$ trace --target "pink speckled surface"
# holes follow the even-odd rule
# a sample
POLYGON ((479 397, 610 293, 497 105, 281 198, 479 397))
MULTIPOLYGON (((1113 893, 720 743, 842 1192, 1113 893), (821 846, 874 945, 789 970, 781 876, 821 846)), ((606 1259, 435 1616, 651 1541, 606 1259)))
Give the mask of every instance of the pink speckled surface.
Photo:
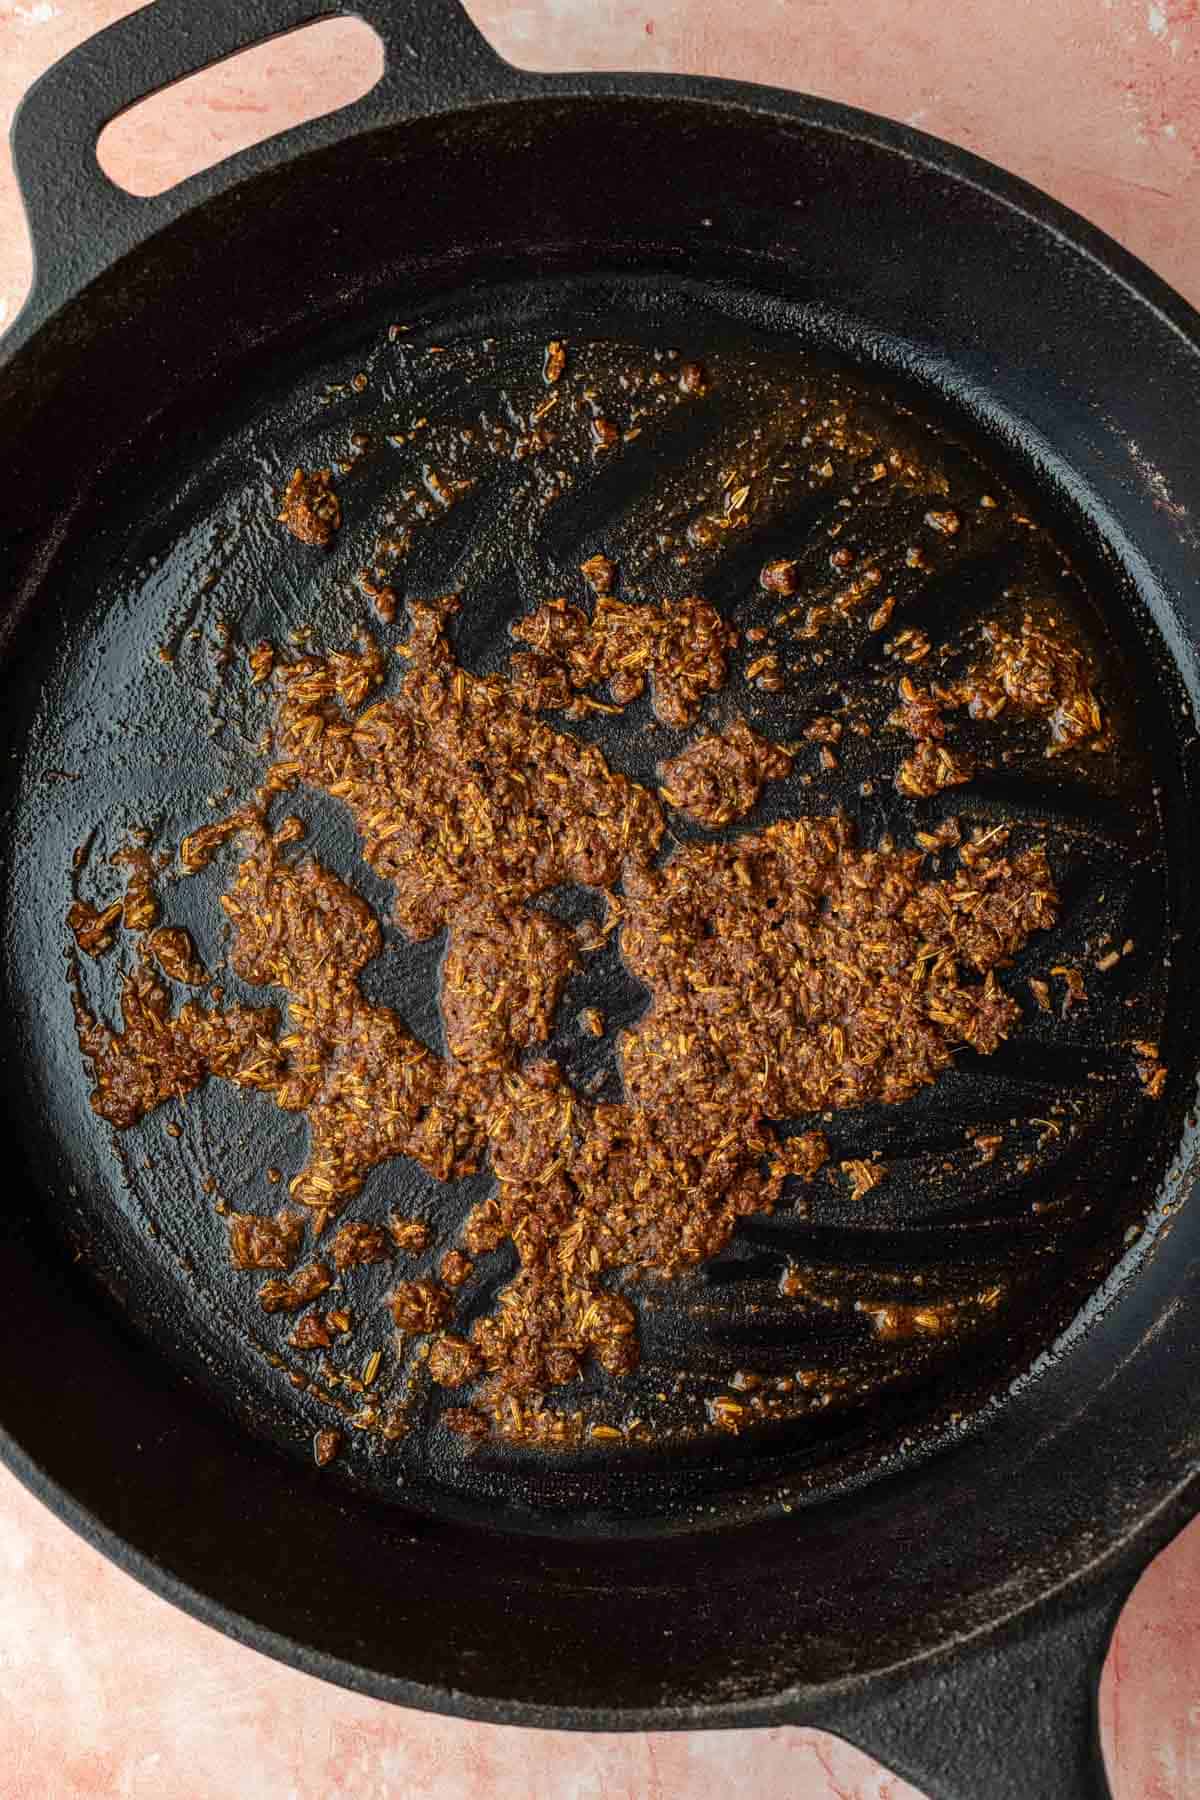
MULTIPOLYGON (((914 1790, 844 1745, 813 1731, 615 1737, 516 1732, 428 1718, 352 1697, 281 1668, 176 1613, 94 1554, 0 1472, 0 1800, 202 1800, 392 1800, 721 1800, 738 1791, 760 1800, 914 1800, 914 1790)), ((1197 303, 1200 296, 1200 0, 958 0, 856 0, 553 0, 470 0, 470 11, 503 54, 526 66, 673 69, 761 79, 833 96, 913 122, 966 145, 1033 180, 1109 229, 1197 303)), ((1110 1655, 1101 1694, 1106 1750, 1117 1800, 1200 1800, 1200 1522, 1158 1559, 1127 1608, 1110 1655)), ((262 50, 210 78, 202 90, 114 128, 104 144, 108 171, 145 193, 298 117, 348 100, 368 86, 378 53, 369 34, 349 20, 262 50)), ((0 111, 6 119, 28 82, 70 46, 133 7, 125 0, 0 0, 0 111)), ((6 158, 0 162, 0 327, 15 315, 30 278, 23 225, 6 158)))

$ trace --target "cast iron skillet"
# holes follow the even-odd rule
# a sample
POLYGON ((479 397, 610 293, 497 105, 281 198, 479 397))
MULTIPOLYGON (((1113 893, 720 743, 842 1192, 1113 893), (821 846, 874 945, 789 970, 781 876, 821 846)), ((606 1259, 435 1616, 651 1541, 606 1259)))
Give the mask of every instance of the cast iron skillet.
MULTIPOLYGON (((6 1462, 75 1529, 154 1589, 234 1636, 311 1672, 402 1704, 505 1723, 602 1729, 817 1723, 860 1743, 936 1797, 1079 1796, 1105 1792, 1095 1721, 1095 1682, 1117 1612, 1148 1561, 1194 1511, 1200 1383, 1193 1347, 1200 1227, 1193 1189, 1196 743, 1200 320, 1146 269, 1051 200, 952 147, 848 108, 772 90, 681 78, 532 76, 502 64, 451 0, 159 0, 66 57, 26 97, 13 139, 36 251, 35 291, 0 352, 3 654, 10 779, 5 960, 11 1002, 4 1085, 14 1170, 6 1193, 0 1408, 6 1462), (832 345, 954 415, 1037 496, 1101 587, 1161 749, 1159 803, 1171 948, 1162 1041, 1173 1079, 1163 1107, 1111 1149, 1112 1180, 1149 1220, 1098 1294, 1027 1376, 956 1437, 880 1460, 867 1479, 830 1484, 785 1513, 786 1458, 739 1472, 660 1471, 640 1512, 587 1472, 542 1509, 427 1504, 320 1474, 285 1452, 269 1405, 201 1373, 222 1344, 163 1297, 170 1290, 113 1195, 108 1146, 67 1122, 82 1082, 57 974, 30 989, 30 971, 59 957, 62 817, 52 783, 32 839, 21 761, 41 718, 69 706, 100 600, 111 608, 119 569, 169 542, 162 492, 186 497, 209 480, 227 419, 312 381, 317 345, 364 342, 388 318, 464 307, 500 320, 543 285, 570 329, 596 310, 596 282, 684 327, 707 307, 755 332, 832 345), (147 200, 122 194, 99 172, 93 149, 102 124, 143 95, 270 34, 344 11, 369 19, 387 46, 386 75, 366 98, 147 200)), ((107 745, 130 733, 118 636, 75 709, 109 707, 107 745)), ((167 718, 171 782, 204 764, 193 726, 167 718)), ((96 755, 97 804, 120 806, 109 751, 96 755)))

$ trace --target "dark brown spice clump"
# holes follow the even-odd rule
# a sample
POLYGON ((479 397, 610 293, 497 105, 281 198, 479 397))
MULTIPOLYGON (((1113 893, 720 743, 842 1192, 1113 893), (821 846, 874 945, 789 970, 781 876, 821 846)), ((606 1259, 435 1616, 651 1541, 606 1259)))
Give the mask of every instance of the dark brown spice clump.
POLYGON ((288 1342, 294 1348, 303 1350, 326 1349, 330 1347, 333 1341, 332 1333, 320 1313, 314 1310, 298 1320, 289 1336, 288 1342))
POLYGON ((112 947, 122 915, 122 903, 118 901, 101 910, 83 901, 75 900, 67 912, 67 923, 81 952, 96 958, 112 947))
POLYGON ((476 1378, 482 1367, 482 1360, 476 1347, 464 1338, 446 1335, 436 1340, 431 1348, 427 1366, 432 1379, 441 1385, 451 1387, 463 1386, 476 1378))
POLYGON ((1045 720, 1051 732, 1048 756, 1079 748, 1101 734, 1102 718, 1085 653, 1069 640, 1042 628, 1027 614, 1017 634, 996 622, 983 628, 992 654, 978 674, 960 687, 961 701, 975 718, 993 719, 1009 704, 1016 710, 1045 720))
POLYGON ((96 1085, 91 1096, 92 1109, 117 1128, 129 1127, 166 1100, 183 1098, 212 1073, 251 1088, 268 1089, 279 1074, 285 1060, 274 1038, 280 1017, 274 1007, 255 1009, 231 1008, 218 1015, 190 1001, 172 1018, 168 991, 149 970, 135 968, 125 979, 122 990, 122 1029, 119 1033, 97 1019, 84 1004, 76 983, 74 1016, 81 1049, 90 1060, 96 1085))
POLYGON ((787 751, 760 736, 740 718, 724 732, 703 737, 673 759, 660 765, 661 794, 673 805, 710 829, 720 828, 749 813, 757 802, 766 781, 780 779, 790 773, 793 759, 787 751))
POLYGON ((901 703, 888 720, 917 739, 942 739, 945 735, 944 711, 965 708, 973 719, 991 722, 1008 710, 1045 721, 1050 733, 1049 756, 1101 741, 1103 719, 1088 660, 1082 649, 1065 637, 1038 625, 1030 614, 1025 616, 1017 633, 998 621, 986 623, 982 632, 990 654, 970 675, 958 682, 922 690, 908 677, 898 685, 901 703))
POLYGON ((970 782, 976 771, 974 760, 964 752, 952 750, 942 744, 927 739, 921 741, 912 755, 902 761, 895 777, 895 786, 900 793, 916 798, 930 797, 947 787, 970 782))
POLYGON ((441 1287, 428 1279, 401 1283, 391 1296, 390 1305, 396 1325, 405 1332, 419 1334, 431 1332, 448 1320, 452 1310, 451 1296, 441 1287))
POLYGON ((324 1467, 334 1460, 340 1451, 342 1440, 341 1435, 337 1430, 327 1429, 316 1432, 313 1441, 314 1459, 318 1467, 324 1467))
POLYGON ((478 1440, 489 1436, 489 1426, 487 1420, 477 1412, 469 1408, 449 1408, 442 1413, 442 1424, 448 1430, 468 1440, 478 1440))
POLYGON ((450 1250, 443 1257, 439 1266, 439 1279, 448 1288, 457 1288, 470 1278, 474 1268, 472 1262, 458 1250, 450 1250))
POLYGON ((297 1259, 304 1232, 304 1215, 284 1208, 272 1218, 248 1213, 232 1213, 228 1218, 230 1263, 234 1268, 244 1270, 252 1269, 289 1271, 297 1259))
POLYGON ((736 637, 707 602, 695 596, 660 603, 624 601, 600 595, 592 618, 563 600, 550 601, 513 625, 512 635, 531 649, 512 658, 512 675, 516 693, 533 710, 559 709, 585 711, 588 703, 578 698, 607 681, 612 703, 622 708, 641 695, 649 681, 655 714, 663 724, 682 726, 692 723, 703 695, 719 691, 727 677, 727 654, 736 637))
POLYGON ((307 473, 298 466, 290 478, 284 492, 278 519, 300 543, 322 547, 328 545, 341 523, 340 502, 332 484, 332 472, 328 467, 307 473))
POLYGON ((824 1133, 818 1130, 811 1130, 784 1138, 775 1154, 772 1173, 779 1172, 810 1182, 830 1160, 830 1148, 824 1133))
POLYGON ((509 1063, 513 1047, 526 1048, 547 1039, 564 983, 578 964, 577 940, 570 929, 544 913, 524 907, 506 909, 483 903, 464 910, 453 929, 443 967, 442 1010, 448 1048, 455 1059, 473 1066, 499 1068, 509 1063))
POLYGON ((207 978, 190 935, 186 929, 163 926, 152 931, 148 940, 148 949, 162 972, 171 979, 186 985, 202 985, 207 978))
POLYGON ((420 1253, 428 1247, 432 1241, 433 1235, 431 1228, 426 1221, 392 1215, 388 1222, 388 1231, 397 1248, 406 1253, 413 1254, 420 1253))
POLYGON ((580 570, 589 586, 597 596, 608 596, 613 590, 617 571, 616 564, 602 553, 596 553, 580 565, 580 570))
POLYGON ((909 675, 900 680, 898 688, 901 704, 889 716, 887 723, 905 731, 914 740, 942 740, 946 733, 946 726, 943 714, 943 702, 928 691, 919 688, 909 675))
POLYGON ((785 559, 778 559, 763 566, 760 572, 759 581, 764 591, 781 597, 792 597, 797 593, 799 584, 798 565, 793 561, 785 559))
POLYGON ((381 1227, 357 1221, 342 1225, 333 1238, 331 1248, 335 1265, 339 1271, 352 1267, 379 1263, 389 1260, 394 1248, 387 1234, 381 1227))
POLYGON ((290 1281, 270 1280, 260 1288, 258 1296, 259 1304, 265 1312, 272 1313, 279 1311, 294 1312, 326 1291, 332 1283, 332 1276, 324 1262, 316 1261, 299 1270, 290 1281))

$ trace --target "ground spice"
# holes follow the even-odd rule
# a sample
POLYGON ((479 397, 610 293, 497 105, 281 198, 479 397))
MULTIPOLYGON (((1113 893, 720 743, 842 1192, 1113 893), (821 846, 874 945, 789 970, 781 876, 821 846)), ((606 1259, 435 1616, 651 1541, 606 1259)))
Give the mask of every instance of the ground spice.
MULTIPOLYGON (((729 842, 686 842, 658 867, 663 822, 657 796, 610 769, 599 751, 538 719, 545 669, 557 669, 570 696, 607 679, 619 705, 652 680, 658 709, 679 718, 724 679, 728 632, 703 601, 638 606, 598 598, 593 620, 560 602, 522 624, 511 677, 476 678, 456 664, 442 626, 455 603, 414 604, 400 692, 368 706, 386 664, 377 646, 276 662, 275 761, 254 804, 184 840, 183 868, 200 868, 235 834, 241 859, 221 903, 233 927, 232 965, 243 981, 280 990, 285 1008, 207 1010, 192 999, 172 1018, 164 986, 143 966, 126 979, 120 1034, 97 1022, 76 997, 80 1045, 93 1066, 95 1110, 122 1127, 213 1074, 254 1087, 308 1120, 311 1153, 288 1193, 319 1224, 345 1210, 377 1163, 406 1154, 443 1182, 490 1162, 497 1188, 468 1215, 461 1241, 472 1259, 512 1242, 519 1265, 494 1304, 462 1337, 446 1330, 472 1263, 452 1248, 439 1275, 399 1281, 389 1302, 405 1336, 437 1334, 426 1365, 434 1382, 473 1389, 471 1403, 442 1414, 450 1430, 554 1445, 581 1441, 583 1416, 555 1411, 544 1397, 593 1362, 616 1378, 639 1362, 636 1311, 623 1289, 645 1272, 670 1278, 720 1251, 742 1216, 772 1211, 790 1180, 810 1181, 830 1156, 819 1130, 778 1138, 773 1123, 864 1103, 904 1101, 950 1066, 958 1045, 993 1052, 1019 1016, 997 973, 1034 932, 1054 924, 1057 898, 1041 848, 1010 852, 1003 831, 963 846, 953 875, 931 878, 923 849, 861 849, 844 817, 787 820, 729 842), (392 885, 396 922, 415 940, 449 931, 441 988, 448 1057, 433 1055, 390 1009, 368 1003, 358 979, 383 942, 369 905, 304 850, 299 820, 266 823, 272 796, 300 782, 343 801, 359 831, 367 864, 392 885), (650 993, 648 1010, 617 1043, 627 1098, 619 1105, 587 1101, 536 1048, 549 1034, 567 975, 615 929, 626 966, 650 993), (610 917, 589 943, 532 903, 563 882, 601 890, 610 917)), ((743 802, 747 783, 791 759, 742 725, 675 758, 670 777, 709 818, 743 802), (735 780, 694 754, 715 741, 741 759, 735 780)), ((387 1229, 347 1222, 329 1252, 338 1271, 429 1245, 425 1222, 392 1217, 387 1229)), ((259 1289, 263 1309, 298 1313, 333 1282, 328 1264, 316 1261, 259 1289)), ((274 1220, 230 1225, 244 1256, 294 1227, 274 1220)), ((298 1347, 317 1347, 331 1324, 310 1313, 292 1329, 298 1347)), ((865 1193, 883 1171, 867 1163, 852 1180, 865 1193)))
POLYGON ((439 1278, 443 1285, 450 1288, 457 1288, 467 1281, 473 1272, 473 1263, 459 1251, 452 1249, 445 1254, 439 1266, 439 1278))
POLYGON ((763 565, 759 577, 759 584, 765 592, 784 597, 792 597, 797 593, 799 585, 799 574, 797 562, 786 559, 779 559, 763 565))
POLYGON ((967 783, 974 777, 976 766, 974 759, 964 752, 950 750, 945 745, 924 739, 912 755, 902 760, 895 777, 895 785, 898 792, 913 798, 928 798, 947 787, 967 783))
POLYGON ((824 1133, 818 1130, 811 1130, 784 1138, 776 1152, 772 1165, 772 1172, 791 1176, 811 1182, 830 1159, 829 1145, 824 1133))
POLYGON ((388 1222, 388 1231, 397 1248, 409 1254, 419 1254, 429 1246, 433 1238, 431 1227, 424 1221, 403 1218, 393 1214, 388 1222))
POLYGON ((476 1347, 466 1339, 450 1335, 437 1338, 431 1347, 427 1366, 432 1380, 448 1388, 464 1386, 477 1377, 482 1368, 482 1359, 476 1347))
POLYGON ((660 603, 623 601, 599 594, 592 618, 565 600, 551 600, 512 626, 512 635, 531 649, 512 657, 511 676, 518 698, 533 711, 560 710, 576 714, 588 709, 580 697, 607 681, 612 704, 622 708, 641 695, 649 682, 655 715, 664 724, 683 727, 694 721, 702 695, 719 691, 727 678, 727 658, 737 636, 706 601, 696 596, 660 603))
POLYGON ((320 547, 328 546, 341 523, 341 511, 339 499, 333 487, 331 469, 325 468, 306 473, 303 468, 297 467, 288 481, 277 518, 299 542, 320 547))
POLYGON ((403 1331, 415 1334, 426 1334, 448 1321, 452 1310, 451 1296, 433 1281, 418 1280, 401 1283, 393 1293, 390 1304, 395 1324, 403 1331))
POLYGON ((161 971, 171 979, 186 985, 202 986, 208 977, 197 955, 191 936, 184 928, 159 927, 150 933, 147 943, 147 947, 161 971))
POLYGON ((759 799, 765 781, 785 778, 791 771, 793 758, 786 750, 764 738, 739 718, 722 733, 705 735, 673 759, 660 764, 660 793, 669 803, 712 830, 726 825, 750 812, 759 799))
POLYGON ((995 620, 984 625, 983 635, 990 652, 986 660, 961 682, 922 690, 907 676, 898 684, 901 703, 888 720, 919 740, 945 737, 944 711, 965 708, 972 718, 993 722, 1007 709, 1043 720, 1050 730, 1049 756, 1076 749, 1101 738, 1103 719, 1086 654, 1078 645, 1038 624, 1027 613, 1017 633, 995 620))
POLYGON ((111 948, 115 940, 116 930, 122 918, 122 902, 118 901, 101 910, 81 900, 75 900, 67 912, 67 924, 80 951, 92 957, 98 957, 111 948))
POLYGON ((288 1341, 293 1348, 302 1350, 327 1349, 332 1345, 333 1337, 328 1326, 317 1310, 303 1316, 296 1324, 289 1336, 288 1341))
POLYGON ((616 564, 602 553, 597 553, 580 564, 580 570, 592 591, 598 596, 606 596, 611 594, 615 581, 617 572, 616 564))
POLYGON ((1169 1069, 1159 1059, 1158 1046, 1151 1042, 1135 1041, 1132 1047, 1135 1054, 1135 1068, 1142 1087, 1150 1098, 1157 1100, 1163 1095, 1169 1069))
POLYGON ((379 1263, 389 1260, 394 1248, 386 1232, 378 1226, 356 1221, 344 1224, 333 1237, 331 1251, 335 1265, 339 1272, 353 1267, 379 1263))
POLYGON ((332 1283, 332 1277, 328 1268, 323 1262, 314 1261, 298 1271, 289 1283, 273 1279, 263 1285, 258 1294, 259 1304, 268 1313, 279 1311, 293 1312, 324 1293, 332 1283))
POLYGON ((850 1199, 856 1201, 863 1198, 883 1181, 887 1170, 884 1165, 861 1159, 852 1159, 841 1162, 839 1167, 846 1175, 850 1183, 850 1199))
POLYGON ((172 1018, 167 988, 148 970, 139 967, 126 976, 122 990, 122 1029, 119 1033, 96 1019, 83 1002, 76 977, 74 999, 76 1029, 81 1049, 91 1062, 95 1084, 90 1103, 95 1111, 118 1129, 129 1127, 166 1100, 183 1098, 209 1075, 219 1075, 238 1084, 267 1091, 279 1077, 286 1058, 274 1038, 280 1019, 276 1008, 233 1008, 213 1014, 191 1000, 172 1018))
POLYGON ((547 385, 553 385, 562 377, 566 364, 566 345, 560 340, 551 340, 546 346, 543 365, 543 378, 547 385))
MULTIPOLYGON (((1079 647, 1041 627, 1027 614, 1017 634, 995 620, 982 630, 991 654, 965 681, 922 689, 907 675, 898 683, 900 704, 889 716, 888 723, 918 741, 915 751, 901 762, 894 779, 897 790, 910 798, 928 798, 947 787, 971 781, 977 770, 973 756, 945 745, 947 711, 965 708, 972 718, 993 721, 1007 709, 1046 721, 1050 731, 1049 756, 1099 742, 1103 724, 1100 706, 1092 687, 1088 660, 1079 647)), ((890 647, 906 662, 922 660, 930 648, 924 634, 915 634, 921 641, 916 654, 912 643, 895 639, 890 647)))
POLYGON ((230 1259, 232 1267, 243 1270, 272 1270, 289 1271, 297 1261, 304 1234, 304 1215, 284 1208, 272 1218, 258 1215, 234 1212, 228 1216, 230 1259))
POLYGON ((959 704, 965 704, 973 718, 994 719, 1008 705, 1019 712, 1044 720, 1051 730, 1047 756, 1080 748, 1101 735, 1103 721, 1099 702, 1094 692, 1088 660, 1082 648, 1038 625, 1026 614, 1017 634, 998 622, 987 623, 983 632, 992 652, 987 663, 959 689, 959 704))
POLYGON ((156 870, 153 856, 144 844, 132 843, 115 852, 111 859, 112 864, 129 868, 124 899, 122 906, 122 923, 125 929, 137 933, 147 931, 157 924, 159 916, 159 906, 155 889, 156 870))
POLYGON ((321 1430, 316 1433, 313 1440, 314 1459, 318 1467, 324 1467, 336 1458, 340 1450, 342 1441, 341 1434, 335 1430, 321 1430))

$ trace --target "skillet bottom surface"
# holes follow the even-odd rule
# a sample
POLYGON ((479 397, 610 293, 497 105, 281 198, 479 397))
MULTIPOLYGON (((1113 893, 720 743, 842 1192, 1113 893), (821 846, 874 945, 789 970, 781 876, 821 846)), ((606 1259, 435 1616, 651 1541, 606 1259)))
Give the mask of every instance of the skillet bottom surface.
MULTIPOLYGON (((1150 1244, 1177 1114, 1167 804, 1180 710, 1167 657, 1079 521, 950 404, 806 315, 698 284, 596 280, 471 292, 410 318, 378 306, 315 332, 308 359, 261 364, 254 381, 179 424, 176 454, 147 468, 134 455, 105 494, 30 656, 43 676, 10 815, 6 955, 27 1151, 62 1236, 136 1332, 284 1453, 310 1458, 313 1434, 336 1427, 345 1440, 328 1478, 441 1514, 602 1534, 616 1523, 698 1520, 727 1500, 772 1510, 869 1480, 986 1419, 1118 1269, 1150 1244), (456 1439, 438 1420, 455 1398, 430 1383, 412 1346, 398 1348, 387 1302, 399 1275, 431 1278, 492 1175, 441 1183, 405 1157, 376 1166, 345 1218, 423 1217, 435 1240, 421 1255, 346 1272, 322 1303, 350 1319, 317 1359, 290 1346, 295 1317, 263 1313, 256 1278, 228 1266, 229 1213, 272 1213, 306 1159, 305 1117, 217 1080, 116 1133, 94 1115, 71 1014, 69 905, 120 899, 126 876, 110 859, 138 836, 171 858, 156 878, 165 923, 187 928, 226 1005, 277 1001, 232 973, 222 910, 234 853, 184 880, 175 851, 186 834, 226 815, 262 781, 273 705, 246 652, 266 640, 283 656, 346 649, 365 627, 386 648, 405 642, 404 600, 462 596, 449 629, 456 659, 476 675, 508 668, 511 624, 553 597, 591 604, 579 565, 600 551, 616 564, 621 597, 659 601, 701 594, 739 634, 726 677, 686 728, 658 720, 649 694, 552 725, 600 746, 612 768, 655 788, 661 762, 739 717, 794 754, 748 816, 710 832, 673 810, 661 859, 793 818, 844 814, 864 849, 929 842, 929 877, 951 878, 962 841, 1010 826, 1013 851, 1044 845, 1061 912, 998 972, 1022 1016, 993 1054, 965 1050, 911 1100, 808 1114, 787 1125, 826 1133, 832 1161, 811 1183, 788 1182, 777 1209, 742 1219, 718 1255, 669 1280, 615 1279, 638 1311, 639 1364, 617 1376, 589 1364, 547 1402, 587 1422, 565 1449, 456 1439), (1049 723, 1011 706, 991 721, 956 714, 950 740, 976 763, 973 779, 920 799, 896 791, 895 774, 914 744, 890 723, 899 680, 965 682, 997 625, 1016 634, 1028 613, 1086 653, 1104 729, 1055 756, 1049 723), (294 468, 332 470, 342 521, 326 548, 296 542, 275 517, 294 468), (794 563, 793 593, 765 592, 760 570, 794 563), (396 618, 380 618, 379 588, 396 594, 396 618), (547 369, 549 344, 565 346, 563 371, 547 369)), ((346 808, 302 786, 271 815, 299 814, 312 852, 368 902, 383 925, 384 949, 363 971, 363 990, 441 1057, 444 936, 415 943, 391 921, 391 888, 365 864, 346 808)), ((622 1099, 620 1037, 644 1016, 647 998, 612 937, 567 980, 545 1049, 580 1094, 622 1099)), ((456 1331, 492 1312, 515 1272, 508 1243, 481 1257, 453 1304, 456 1331)), ((126 930, 107 954, 79 959, 88 1005, 113 1021, 138 941, 126 930)), ((558 886, 543 904, 570 926, 600 918, 591 890, 558 886)), ((399 688, 404 659, 391 656, 383 696, 399 688)))

